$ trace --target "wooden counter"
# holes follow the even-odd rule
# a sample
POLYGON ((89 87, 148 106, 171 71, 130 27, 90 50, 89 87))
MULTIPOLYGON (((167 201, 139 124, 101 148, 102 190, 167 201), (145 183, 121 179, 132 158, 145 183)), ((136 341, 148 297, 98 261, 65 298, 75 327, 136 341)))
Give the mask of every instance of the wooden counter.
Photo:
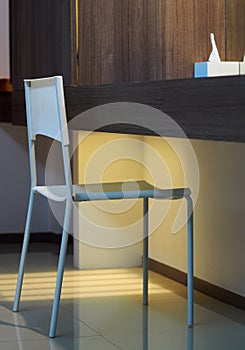
MULTIPOLYGON (((70 120, 80 113, 90 108, 103 104, 115 102, 135 102, 150 105, 166 113, 176 121, 185 132, 189 138, 216 140, 239 142, 245 142, 245 76, 240 76, 236 77, 229 77, 198 79, 191 79, 171 80, 121 84, 117 85, 88 86, 76 87, 65 87, 65 93, 66 99, 68 120, 70 120)), ((20 125, 25 125, 24 91, 14 91, 13 93, 0 95, 1 110, 0 113, 0 119, 4 121, 12 121, 13 124, 20 125)), ((115 124, 103 129, 103 131, 136 134, 145 134, 149 135, 154 134, 149 130, 144 130, 136 126, 128 125, 117 125, 115 124)), ((166 135, 166 131, 163 124, 159 123, 159 125, 154 125, 154 129, 161 135, 166 135)), ((93 130, 94 124, 92 119, 83 123, 83 128, 87 130, 93 130)), ((170 130, 167 135, 174 136, 170 130)))

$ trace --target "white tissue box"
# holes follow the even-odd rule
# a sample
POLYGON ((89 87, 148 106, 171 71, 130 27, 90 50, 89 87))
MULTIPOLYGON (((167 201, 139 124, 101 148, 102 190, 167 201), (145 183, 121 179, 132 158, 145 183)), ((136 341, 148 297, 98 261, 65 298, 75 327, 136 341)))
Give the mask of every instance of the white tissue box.
POLYGON ((245 62, 240 62, 240 75, 245 75, 245 62))
POLYGON ((240 69, 239 62, 230 62, 226 61, 224 62, 199 62, 194 64, 194 77, 197 78, 207 77, 226 76, 239 75, 240 69))

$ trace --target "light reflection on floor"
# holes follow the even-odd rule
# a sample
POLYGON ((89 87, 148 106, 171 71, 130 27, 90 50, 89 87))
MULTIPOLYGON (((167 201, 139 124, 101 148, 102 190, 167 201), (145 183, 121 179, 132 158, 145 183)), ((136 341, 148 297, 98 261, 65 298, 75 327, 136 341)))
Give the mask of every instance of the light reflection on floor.
POLYGON ((0 246, 0 350, 15 350, 44 349, 52 350, 63 349, 76 350, 80 349, 89 350, 113 350, 117 349, 126 350, 169 350, 222 350, 245 350, 245 312, 217 301, 200 293, 195 293, 195 325, 193 329, 186 327, 187 313, 186 288, 183 286, 155 273, 150 273, 150 295, 148 308, 142 305, 142 268, 95 270, 77 271, 72 268, 72 255, 68 255, 63 287, 57 331, 57 336, 54 340, 47 337, 55 282, 57 257, 51 250, 51 246, 37 247, 31 250, 28 257, 19 314, 11 311, 15 287, 19 257, 19 246, 0 246))

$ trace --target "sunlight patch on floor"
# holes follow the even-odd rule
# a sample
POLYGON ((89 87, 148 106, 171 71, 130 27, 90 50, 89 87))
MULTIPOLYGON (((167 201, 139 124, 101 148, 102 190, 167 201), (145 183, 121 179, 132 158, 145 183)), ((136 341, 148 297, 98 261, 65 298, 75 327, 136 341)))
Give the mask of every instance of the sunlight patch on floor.
MULTIPOLYGON (((62 299, 79 298, 89 298, 121 296, 140 295, 142 294, 142 269, 138 268, 136 269, 132 269, 132 273, 129 269, 84 270, 69 270, 65 272, 62 290, 62 299)), ((32 272, 25 274, 22 292, 21 300, 26 301, 44 300, 52 298, 55 286, 56 274, 55 272, 32 272)), ((0 283, 0 294, 2 298, 7 301, 13 300, 15 292, 15 288, 17 276, 16 274, 6 274, 2 276, 0 283)), ((162 294, 171 293, 171 291, 166 288, 164 288, 160 285, 149 280, 149 294, 162 294)))

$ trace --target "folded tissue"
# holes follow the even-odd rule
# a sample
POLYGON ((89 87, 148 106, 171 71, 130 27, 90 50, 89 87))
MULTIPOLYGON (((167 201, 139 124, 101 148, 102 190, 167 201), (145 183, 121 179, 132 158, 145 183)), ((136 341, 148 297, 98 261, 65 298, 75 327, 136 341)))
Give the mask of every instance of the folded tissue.
POLYGON ((194 77, 196 78, 207 77, 224 76, 239 75, 239 62, 227 61, 221 61, 217 46, 215 40, 214 34, 210 32, 210 38, 212 47, 212 51, 207 62, 198 62, 194 64, 194 77))

